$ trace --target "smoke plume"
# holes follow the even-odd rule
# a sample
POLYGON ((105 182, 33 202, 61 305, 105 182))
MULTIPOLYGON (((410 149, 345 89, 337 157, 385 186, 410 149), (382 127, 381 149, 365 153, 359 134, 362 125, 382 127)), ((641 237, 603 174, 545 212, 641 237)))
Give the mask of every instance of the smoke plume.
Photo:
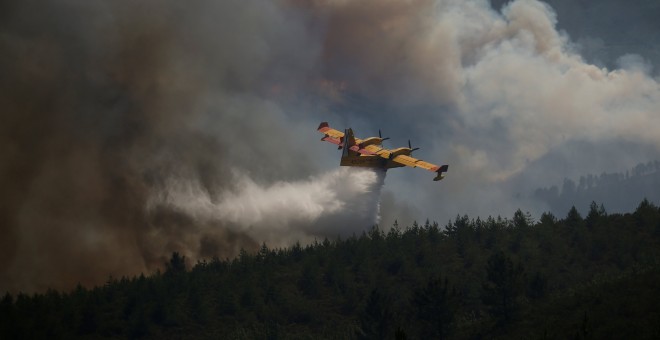
POLYGON ((190 6, 174 2, 121 2, 82 1, 48 2, 2 2, 0 33, 0 101, 2 121, 0 128, 0 187, 4 188, 0 206, 0 223, 3 235, 0 247, 0 289, 31 291, 53 288, 70 288, 78 282, 88 285, 103 282, 109 275, 118 276, 152 272, 163 265, 172 250, 191 255, 192 260, 205 256, 231 257, 241 248, 256 249, 262 240, 231 228, 229 221, 204 222, 181 211, 162 206, 146 209, 154 196, 175 177, 195 180, 214 196, 230 184, 232 167, 249 169, 256 178, 288 178, 283 174, 308 175, 313 167, 303 154, 287 158, 275 154, 272 145, 296 154, 302 148, 291 141, 291 131, 284 130, 290 119, 282 116, 282 106, 271 100, 279 88, 291 90, 313 59, 314 48, 297 50, 299 46, 310 46, 296 13, 285 13, 274 4, 223 2, 203 2, 190 6))
POLYGON ((256 250, 263 241, 271 247, 361 232, 376 222, 380 203, 384 227, 428 218, 442 222, 460 213, 510 215, 517 207, 537 213, 548 207, 525 196, 534 189, 587 173, 622 171, 639 163, 660 157, 660 86, 652 74, 654 59, 628 52, 618 55, 615 63, 597 64, 599 50, 588 44, 599 36, 574 41, 570 32, 556 28, 563 21, 549 4, 533 0, 516 0, 494 8, 485 0, 200 1, 192 3, 173 1, 0 1, 0 246, 0 290, 36 291, 102 283, 108 277, 152 272, 163 265, 173 250, 192 259, 235 256, 241 249, 256 250), (352 127, 360 137, 374 136, 380 127, 390 139, 388 147, 404 146, 409 137, 420 149, 414 155, 434 163, 451 165, 447 180, 431 185, 431 175, 421 170, 392 170, 379 202, 385 173, 338 168, 338 153, 314 130, 322 120, 337 128, 352 127))

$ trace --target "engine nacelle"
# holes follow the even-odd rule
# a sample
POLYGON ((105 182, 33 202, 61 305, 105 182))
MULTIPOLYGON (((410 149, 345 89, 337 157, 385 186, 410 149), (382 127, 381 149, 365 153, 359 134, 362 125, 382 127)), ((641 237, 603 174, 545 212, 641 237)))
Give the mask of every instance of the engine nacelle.
POLYGON ((398 148, 391 151, 390 158, 397 157, 395 156, 403 155, 410 156, 412 149, 403 147, 399 148, 398 148))
POLYGON ((359 145, 359 146, 361 149, 366 147, 370 145, 381 145, 383 140, 383 138, 375 137, 369 137, 369 138, 362 140, 362 141, 359 145))

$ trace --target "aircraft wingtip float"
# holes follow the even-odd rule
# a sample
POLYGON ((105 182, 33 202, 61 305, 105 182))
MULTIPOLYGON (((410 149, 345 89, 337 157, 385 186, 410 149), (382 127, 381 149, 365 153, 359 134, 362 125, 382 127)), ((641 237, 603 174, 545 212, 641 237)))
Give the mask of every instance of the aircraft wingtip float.
POLYGON ((386 149, 382 147, 382 142, 390 138, 383 138, 379 129, 379 136, 360 139, 355 137, 351 128, 346 129, 342 132, 331 128, 327 122, 323 122, 318 126, 318 131, 326 135, 320 140, 329 142, 338 146, 338 149, 343 149, 340 166, 351 166, 387 169, 406 166, 413 167, 417 167, 437 173, 436 177, 432 180, 437 181, 441 180, 445 177, 443 173, 448 171, 448 165, 439 166, 411 157, 412 152, 418 149, 411 146, 409 140, 408 147, 402 147, 394 149, 386 149))

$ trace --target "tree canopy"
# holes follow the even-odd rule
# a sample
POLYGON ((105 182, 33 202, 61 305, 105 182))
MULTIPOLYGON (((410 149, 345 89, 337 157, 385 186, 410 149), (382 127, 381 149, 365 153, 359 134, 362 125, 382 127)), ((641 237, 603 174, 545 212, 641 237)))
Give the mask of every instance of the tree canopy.
POLYGON ((386 231, 377 226, 367 232, 344 239, 322 240, 309 245, 296 244, 289 248, 270 249, 265 243, 255 255, 245 252, 235 259, 208 259, 186 269, 185 257, 174 252, 163 273, 136 277, 109 278, 104 286, 89 288, 80 286, 69 292, 49 291, 28 296, 5 294, 0 301, 0 338, 68 338, 72 337, 175 338, 482 338, 657 338, 660 300, 657 284, 660 279, 660 209, 645 199, 632 214, 608 214, 603 206, 593 202, 585 218, 573 207, 563 219, 545 212, 537 222, 530 215, 519 210, 509 219, 500 217, 476 218, 461 216, 441 227, 436 223, 417 224, 401 229, 397 226, 386 231))

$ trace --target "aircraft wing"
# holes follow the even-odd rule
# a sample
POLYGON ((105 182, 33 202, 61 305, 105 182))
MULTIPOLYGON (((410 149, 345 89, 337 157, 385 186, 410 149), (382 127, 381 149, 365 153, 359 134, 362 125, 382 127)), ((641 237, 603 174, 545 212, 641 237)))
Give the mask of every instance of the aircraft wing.
POLYGON ((448 165, 440 166, 417 159, 410 156, 404 155, 399 155, 392 157, 392 151, 375 145, 370 145, 362 149, 369 152, 373 155, 377 155, 381 157, 400 164, 411 167, 418 167, 429 171, 436 172, 437 175, 434 179, 435 182, 444 178, 443 172, 447 172, 448 168, 448 165))
POLYGON ((317 130, 326 135, 320 140, 325 141, 341 146, 343 142, 344 133, 335 129, 330 128, 328 122, 322 122, 319 126, 317 130))
MULTIPOLYGON (((345 133, 329 127, 329 124, 326 122, 322 122, 319 126, 317 130, 326 135, 320 140, 325 141, 341 146, 343 146, 344 141, 345 133)), ((361 144, 363 140, 358 138, 354 138, 355 145, 347 146, 351 150, 363 154, 370 155, 374 155, 371 151, 364 149, 360 148, 357 144, 361 144)))
POLYGON ((434 179, 435 182, 444 178, 444 176, 442 173, 448 171, 448 165, 444 165, 440 166, 417 159, 409 156, 403 155, 399 155, 392 158, 391 157, 391 161, 411 167, 418 167, 429 171, 436 172, 437 176, 434 179))
POLYGON ((326 122, 322 122, 319 126, 317 130, 323 133, 327 136, 337 139, 339 139, 344 136, 344 133, 335 129, 330 128, 328 123, 326 122))
POLYGON ((438 167, 439 166, 408 156, 404 155, 400 155, 393 158, 392 157, 392 161, 408 166, 413 167, 419 167, 428 170, 430 170, 438 167))

